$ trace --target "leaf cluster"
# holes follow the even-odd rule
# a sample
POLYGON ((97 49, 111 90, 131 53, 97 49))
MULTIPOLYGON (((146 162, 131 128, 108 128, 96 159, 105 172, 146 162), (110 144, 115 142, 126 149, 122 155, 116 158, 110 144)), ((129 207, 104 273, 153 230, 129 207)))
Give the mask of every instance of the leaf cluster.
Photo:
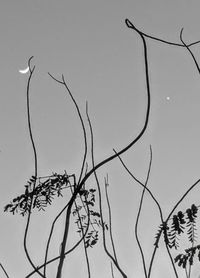
POLYGON ((190 266, 192 266, 194 261, 194 255, 196 254, 198 258, 199 262, 200 260, 200 245, 195 245, 197 246, 194 246, 185 250, 185 252, 183 255, 182 253, 177 255, 174 260, 176 264, 177 262, 178 264, 178 266, 184 268, 186 268, 187 263, 189 263, 190 266))
POLYGON ((185 249, 185 253, 178 254, 174 260, 180 267, 186 268, 187 262, 191 266, 193 265, 194 257, 195 253, 200 261, 200 245, 193 246, 196 241, 197 237, 196 221, 197 219, 198 208, 195 204, 191 204, 193 205, 184 212, 180 211, 171 218, 167 223, 165 222, 160 225, 155 237, 156 239, 154 245, 158 248, 158 244, 161 234, 163 234, 164 240, 166 245, 170 248, 174 248, 177 250, 179 247, 179 242, 181 234, 186 234, 189 242, 192 244, 192 248, 185 249))
POLYGON ((157 249, 158 248, 158 244, 161 236, 163 233, 164 239, 164 240, 167 246, 169 243, 168 232, 169 228, 167 222, 163 222, 159 227, 158 232, 157 230, 155 238, 154 247, 155 245, 157 249))
POLYGON ((196 223, 198 208, 196 205, 192 204, 192 206, 186 210, 185 214, 181 211, 180 211, 175 215, 173 215, 172 220, 172 222, 168 233, 169 239, 169 247, 172 248, 178 249, 179 245, 179 243, 180 235, 185 233, 185 231, 187 232, 187 236, 189 240, 193 245, 196 240, 197 236, 196 231, 196 223))
POLYGON ((196 231, 196 223, 198 208, 195 204, 191 204, 193 205, 184 212, 180 211, 171 218, 167 223, 165 222, 160 225, 155 237, 156 239, 154 245, 158 247, 158 245, 159 239, 162 233, 163 233, 165 243, 169 248, 173 248, 178 249, 179 247, 179 243, 180 235, 185 233, 186 231, 189 242, 190 241, 193 245, 196 240, 197 236, 196 231))
POLYGON ((23 216, 32 209, 36 208, 40 211, 41 210, 45 210, 45 209, 49 203, 50 206, 56 194, 57 197, 63 196, 61 191, 69 186, 72 186, 70 180, 71 177, 75 177, 72 175, 67 175, 66 173, 62 175, 61 174, 53 173, 52 175, 45 178, 36 178, 34 175, 30 178, 25 186, 25 192, 19 196, 15 198, 8 204, 4 207, 4 211, 14 213, 12 214, 19 213, 23 216))
MULTIPOLYGON (((86 248, 91 247, 93 247, 98 241, 99 236, 98 238, 99 233, 98 228, 102 225, 101 220, 101 216, 99 212, 95 210, 95 195, 96 189, 91 188, 89 189, 82 189, 79 194, 80 200, 79 198, 80 204, 81 205, 76 205, 73 211, 72 212, 73 216, 77 218, 76 219, 75 222, 78 228, 77 232, 81 235, 80 236, 86 233, 85 239, 84 243, 86 248)), ((103 224, 106 225, 107 230, 108 228, 107 224, 103 224)))

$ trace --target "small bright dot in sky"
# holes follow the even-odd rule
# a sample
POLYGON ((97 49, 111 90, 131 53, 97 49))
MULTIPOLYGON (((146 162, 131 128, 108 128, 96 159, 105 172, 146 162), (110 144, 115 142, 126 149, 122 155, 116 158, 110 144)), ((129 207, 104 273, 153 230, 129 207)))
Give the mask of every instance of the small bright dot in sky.
POLYGON ((168 97, 165 98, 169 101, 170 99, 169 95, 168 97))

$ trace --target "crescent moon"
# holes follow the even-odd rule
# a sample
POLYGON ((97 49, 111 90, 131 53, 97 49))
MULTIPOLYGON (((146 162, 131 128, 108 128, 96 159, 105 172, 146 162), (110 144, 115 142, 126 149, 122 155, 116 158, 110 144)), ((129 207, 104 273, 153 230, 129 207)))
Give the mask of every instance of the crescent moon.
POLYGON ((29 67, 25 68, 27 69, 20 70, 18 71, 22 74, 26 74, 29 70, 29 67))

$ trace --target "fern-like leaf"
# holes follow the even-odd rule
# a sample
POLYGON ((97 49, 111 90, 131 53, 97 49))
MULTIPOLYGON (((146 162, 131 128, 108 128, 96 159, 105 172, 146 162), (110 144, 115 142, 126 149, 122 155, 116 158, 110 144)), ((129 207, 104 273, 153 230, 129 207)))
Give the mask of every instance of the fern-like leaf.
POLYGON ((55 195, 62 196, 61 191, 68 186, 74 186, 76 185, 71 185, 70 180, 71 177, 74 177, 74 175, 69 176, 66 174, 62 175, 54 173, 53 175, 46 178, 41 182, 41 178, 36 179, 34 176, 31 177, 25 186, 25 192, 19 196, 15 198, 8 204, 4 207, 4 211, 8 211, 14 214, 18 212, 23 216, 31 210, 31 203, 33 204, 32 209, 36 208, 40 211, 46 209, 47 205, 51 205, 53 198, 54 200, 55 195))
POLYGON ((187 220, 187 226, 188 230, 187 233, 189 241, 190 241, 193 245, 196 240, 197 236, 196 230, 197 232, 196 225, 196 221, 198 209, 198 207, 193 204, 190 208, 186 210, 187 220))

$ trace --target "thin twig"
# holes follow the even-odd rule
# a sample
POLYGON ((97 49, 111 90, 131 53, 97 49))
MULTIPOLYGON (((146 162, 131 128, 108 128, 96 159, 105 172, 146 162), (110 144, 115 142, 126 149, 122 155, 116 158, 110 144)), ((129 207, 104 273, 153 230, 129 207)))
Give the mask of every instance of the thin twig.
POLYGON ((9 278, 9 276, 2 264, 0 262, 0 266, 2 269, 7 278, 9 278))
POLYGON ((144 187, 142 193, 139 205, 139 207, 136 219, 135 228, 135 235, 138 246, 139 247, 142 259, 143 266, 145 277, 147 278, 147 275, 146 264, 143 250, 138 236, 138 225, 140 216, 143 203, 143 202, 145 191, 147 187, 150 173, 151 169, 152 161, 152 149, 150 145, 150 159, 148 171, 144 187))
POLYGON ((183 195, 179 200, 174 206, 168 215, 168 216, 165 222, 167 223, 174 212, 180 204, 185 198, 194 188, 200 181, 200 179, 198 179, 195 183, 190 186, 190 187, 183 195))
MULTIPOLYGON (((183 29, 182 27, 180 34, 180 39, 182 43, 183 43, 190 54, 192 58, 199 73, 200 75, 200 68, 196 59, 193 53, 189 47, 187 46, 183 40, 183 29)), ((190 278, 191 276, 191 264, 189 264, 189 270, 187 275, 187 270, 186 272, 186 276, 188 276, 190 278)), ((193 244, 194 244, 192 241, 192 246, 193 248, 193 244)))
MULTIPOLYGON (((130 176, 147 191, 148 191, 148 192, 156 204, 158 208, 160 215, 161 223, 165 222, 164 221, 163 215, 161 207, 159 203, 149 188, 145 187, 145 185, 137 178, 133 174, 128 168, 122 159, 121 156, 118 156, 119 159, 121 163, 130 176)), ((153 264, 154 259, 156 251, 156 249, 159 247, 156 245, 153 252, 151 259, 149 270, 149 274, 151 272, 151 268, 153 264)), ((114 148, 113 150, 115 152, 116 152, 114 148)), ((149 275, 148 277, 150 277, 149 275)))
MULTIPOLYGON (((105 231, 105 226, 103 217, 102 202, 101 190, 99 180, 96 171, 94 170, 93 174, 94 174, 98 190, 99 196, 99 206, 101 222, 103 237, 103 243, 104 249, 106 253, 110 258, 113 262, 121 274, 124 278, 127 278, 127 276, 121 268, 118 263, 115 259, 110 253, 107 248, 106 244, 105 231)), ((88 110, 88 108, 86 112, 89 125, 91 136, 91 150, 92 164, 93 170, 95 167, 94 150, 94 138, 93 134, 92 125, 89 117, 88 110)))
POLYGON ((112 233, 112 218, 111 209, 108 193, 108 187, 109 185, 108 180, 108 176, 107 174, 107 179, 105 179, 105 187, 106 199, 108 208, 109 218, 109 230, 111 242, 113 251, 114 257, 117 263, 118 263, 115 247, 114 241, 112 233))
POLYGON ((114 272, 112 262, 111 260, 111 270, 112 278, 114 278, 114 272))
MULTIPOLYGON (((158 201, 149 188, 146 187, 145 190, 149 193, 151 197, 154 201, 158 208, 160 216, 160 217, 162 224, 164 220, 162 210, 160 205, 158 201)), ((139 184, 144 188, 145 186, 137 177, 136 178, 134 174, 133 176, 133 174, 128 168, 121 157, 122 156, 118 156, 119 159, 124 168, 131 177, 139 184)), ((116 153, 115 149, 112 150, 116 153)))
MULTIPOLYGON (((36 185, 37 173, 37 167, 38 169, 37 162, 37 153, 33 136, 32 129, 31 121, 30 104, 30 94, 29 96, 30 90, 30 84, 35 67, 31 68, 31 64, 30 64, 33 57, 33 56, 29 58, 28 62, 29 72, 30 72, 27 84, 27 90, 26 88, 27 98, 27 104, 26 102, 27 108, 27 116, 28 124, 29 136, 31 141, 32 149, 33 147, 34 161, 34 175, 35 179, 33 183, 33 192, 34 190, 36 185)), ((31 265, 34 269, 41 277, 45 277, 40 273, 30 257, 29 252, 27 248, 27 237, 30 223, 31 213, 33 202, 33 196, 32 194, 30 205, 30 209, 28 212, 28 216, 24 234, 24 240, 23 244, 25 253, 28 260, 31 265)))
POLYGON ((169 247, 165 241, 163 242, 165 242, 165 246, 167 250, 170 260, 171 263, 174 271, 174 273, 176 277, 177 278, 178 278, 178 275, 175 264, 170 251, 169 247))
POLYGON ((190 278, 187 271, 187 268, 185 266, 185 270, 186 278, 190 278))
POLYGON ((81 124, 83 132, 84 140, 84 154, 82 163, 81 170, 78 182, 79 183, 82 177, 83 172, 86 160, 87 152, 87 138, 86 129, 84 123, 83 118, 80 111, 79 107, 73 95, 66 82, 64 78, 64 75, 62 75, 62 81, 61 81, 56 78, 51 74, 48 71, 49 76, 55 81, 63 85, 67 90, 70 97, 73 102, 78 114, 81 124))

